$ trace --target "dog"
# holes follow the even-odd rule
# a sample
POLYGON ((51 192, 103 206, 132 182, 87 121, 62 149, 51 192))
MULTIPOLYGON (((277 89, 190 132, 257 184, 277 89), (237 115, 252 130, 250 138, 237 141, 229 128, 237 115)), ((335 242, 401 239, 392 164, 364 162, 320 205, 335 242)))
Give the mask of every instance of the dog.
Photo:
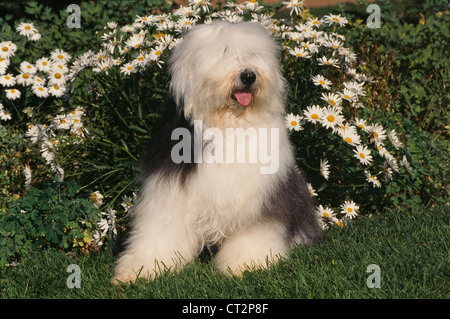
POLYGON ((171 111, 170 120, 159 136, 153 138, 152 145, 142 160, 141 189, 137 202, 131 214, 131 228, 123 250, 116 263, 113 282, 131 282, 140 277, 152 279, 164 271, 180 269, 199 255, 206 246, 216 250, 213 260, 217 269, 226 274, 240 276, 247 270, 264 269, 289 255, 290 249, 296 245, 310 245, 321 240, 322 233, 313 199, 309 192, 303 175, 296 166, 294 155, 284 121, 284 102, 288 86, 281 72, 279 62, 280 47, 260 23, 246 22, 234 24, 222 21, 197 26, 190 30, 174 48, 169 61, 171 79, 167 107, 171 111))

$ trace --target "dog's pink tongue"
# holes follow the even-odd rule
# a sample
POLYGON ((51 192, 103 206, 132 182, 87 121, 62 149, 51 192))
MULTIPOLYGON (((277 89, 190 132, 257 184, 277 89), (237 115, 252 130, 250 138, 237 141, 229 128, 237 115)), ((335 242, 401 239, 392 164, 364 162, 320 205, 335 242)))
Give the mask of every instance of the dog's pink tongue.
POLYGON ((241 105, 245 106, 249 105, 252 99, 252 93, 248 91, 244 91, 240 92, 235 92, 234 95, 236 99, 241 105))

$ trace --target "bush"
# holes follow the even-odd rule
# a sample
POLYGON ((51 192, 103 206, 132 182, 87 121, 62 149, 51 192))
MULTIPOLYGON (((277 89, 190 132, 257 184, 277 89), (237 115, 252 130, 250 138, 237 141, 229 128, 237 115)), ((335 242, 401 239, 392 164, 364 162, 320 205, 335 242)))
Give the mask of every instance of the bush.
MULTIPOLYGON (((424 84, 419 70, 414 82, 405 81, 407 60, 404 56, 397 61, 391 50, 378 42, 386 39, 357 22, 351 23, 341 14, 314 17, 295 1, 289 2, 290 14, 288 19, 275 19, 272 15, 280 5, 270 6, 251 1, 241 5, 227 4, 226 8, 211 8, 209 2, 190 2, 190 13, 185 8, 172 11, 149 0, 146 5, 133 7, 132 2, 81 3, 83 29, 60 28, 69 14, 63 10, 58 16, 42 5, 28 2, 25 10, 36 22, 27 25, 25 20, 4 19, 0 39, 0 85, 5 86, 0 93, 2 156, 9 160, 0 164, 6 170, 0 177, 3 199, 0 224, 4 234, 2 261, 48 246, 68 250, 80 247, 86 252, 115 237, 117 230, 125 231, 128 212, 135 198, 138 160, 148 140, 153 137, 162 112, 161 106, 168 88, 167 61, 171 49, 191 26, 213 20, 258 21, 269 29, 282 47, 281 62, 286 78, 291 85, 287 106, 286 127, 290 129, 299 167, 304 170, 320 205, 318 211, 327 226, 330 222, 341 226, 357 216, 382 210, 386 205, 414 204, 433 198, 436 189, 443 190, 447 167, 438 153, 445 148, 442 143, 430 143, 430 135, 418 129, 434 130, 444 124, 422 124, 414 118, 425 113, 425 106, 415 114, 404 104, 416 105, 425 95, 415 94, 416 86, 424 84), (399 68, 396 73, 384 70, 386 60, 399 68), (17 81, 9 87, 6 75, 17 81), (364 39, 364 45, 357 47, 357 39, 364 39), (12 88, 21 93, 15 100, 16 92, 6 92, 12 88), (410 93, 401 86, 412 85, 410 93), (81 40, 77 43, 67 40, 74 37, 81 40), (45 61, 53 67, 49 70, 43 65, 45 61), (432 171, 431 181, 424 178, 432 171), (411 93, 414 100, 405 98, 411 93)), ((433 65, 443 69, 426 84, 432 89, 439 88, 429 106, 439 105, 434 117, 442 116, 443 103, 440 87, 445 82, 444 64, 438 64, 433 65)), ((422 63, 431 61, 435 55, 424 54, 422 63)), ((413 64, 420 70, 431 71, 427 66, 413 64)), ((410 60, 418 58, 411 48, 410 60)))
POLYGON ((4 264, 13 257, 27 255, 34 251, 47 247, 52 247, 70 251, 81 248, 81 252, 92 248, 94 234, 100 219, 99 213, 90 200, 74 197, 79 187, 74 183, 46 183, 42 189, 32 188, 27 192, 26 196, 20 198, 13 202, 7 214, 0 214, 1 235, 0 244, 0 266, 4 264))

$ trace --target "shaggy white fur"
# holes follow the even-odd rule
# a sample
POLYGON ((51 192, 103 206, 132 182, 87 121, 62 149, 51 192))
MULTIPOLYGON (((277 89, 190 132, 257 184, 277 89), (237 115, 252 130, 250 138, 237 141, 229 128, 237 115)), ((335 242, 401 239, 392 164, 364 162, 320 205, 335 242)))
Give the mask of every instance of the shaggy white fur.
MULTIPOLYGON (((188 165, 175 160, 166 145, 166 153, 159 151, 153 153, 166 158, 159 161, 151 157, 143 165, 153 166, 149 173, 143 175, 143 184, 138 202, 131 215, 132 223, 125 247, 116 264, 114 281, 134 281, 138 276, 153 278, 157 274, 168 269, 175 270, 196 258, 205 246, 216 246, 219 250, 214 260, 218 269, 227 273, 239 275, 246 269, 263 268, 288 254, 290 247, 296 243, 310 244, 320 238, 320 228, 314 215, 312 202, 300 173, 295 167, 295 161, 284 123, 283 99, 285 94, 286 83, 281 74, 278 59, 278 46, 263 27, 256 23, 229 24, 225 21, 196 27, 187 33, 181 42, 175 47, 170 60, 171 83, 170 92, 177 109, 176 129, 180 118, 187 123, 187 131, 194 134, 194 121, 201 124, 203 133, 209 128, 214 128, 216 133, 222 132, 221 139, 215 138, 213 133, 200 141, 202 150, 209 148, 210 154, 227 153, 226 146, 232 144, 233 152, 226 162, 198 160, 187 170, 179 170, 177 165, 188 165), (237 137, 226 134, 229 128, 250 129, 260 148, 264 144, 277 158, 277 167, 274 173, 261 173, 268 163, 259 157, 249 162, 252 139, 246 135, 243 140, 247 143, 237 143, 237 137), (248 160, 240 163, 237 158, 243 152, 248 160), (277 133, 277 139, 270 138, 274 128, 277 133)), ((165 148, 155 142, 155 148, 165 148)))

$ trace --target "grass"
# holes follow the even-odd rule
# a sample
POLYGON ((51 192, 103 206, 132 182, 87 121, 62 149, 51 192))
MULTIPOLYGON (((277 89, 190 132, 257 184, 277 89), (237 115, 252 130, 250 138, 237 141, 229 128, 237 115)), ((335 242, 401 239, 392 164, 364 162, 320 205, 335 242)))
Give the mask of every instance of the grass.
POLYGON ((114 253, 112 248, 88 255, 71 256, 52 250, 43 251, 21 261, 18 266, 0 269, 0 298, 209 298, 414 298, 449 298, 449 209, 445 203, 433 207, 419 206, 413 209, 398 211, 391 210, 358 220, 341 229, 336 227, 326 231, 324 241, 319 245, 309 248, 298 248, 293 251, 290 259, 285 260, 268 270, 244 274, 243 278, 228 277, 216 272, 209 257, 205 255, 178 273, 166 273, 152 282, 141 280, 132 285, 114 286, 109 282, 113 272, 114 253), (70 274, 65 271, 70 264, 78 264, 81 270, 81 288, 68 289, 66 285, 67 278, 70 274), (366 281, 370 274, 365 271, 370 264, 378 264, 381 271, 381 288, 367 288, 366 281))

